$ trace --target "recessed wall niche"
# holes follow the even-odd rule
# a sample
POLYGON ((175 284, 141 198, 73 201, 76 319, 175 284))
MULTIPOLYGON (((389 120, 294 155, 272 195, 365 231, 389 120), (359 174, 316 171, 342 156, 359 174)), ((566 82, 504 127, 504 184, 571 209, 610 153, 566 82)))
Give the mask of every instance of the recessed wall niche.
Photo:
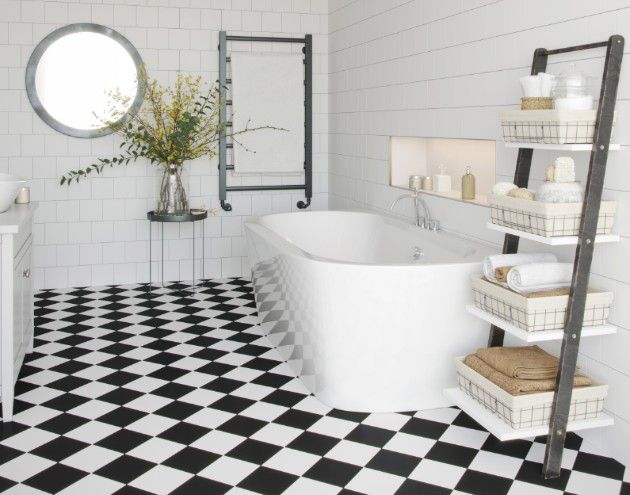
POLYGON ((407 137, 391 137, 389 144, 389 173, 391 186, 409 189, 409 175, 433 176, 441 173, 440 169, 442 165, 445 174, 451 176, 452 188, 450 192, 436 192, 432 190, 422 191, 429 194, 433 194, 451 199, 461 199, 461 179, 469 165, 476 179, 476 198, 473 202, 478 204, 487 205, 486 197, 490 192, 495 182, 496 170, 496 142, 492 140, 442 138, 407 137))

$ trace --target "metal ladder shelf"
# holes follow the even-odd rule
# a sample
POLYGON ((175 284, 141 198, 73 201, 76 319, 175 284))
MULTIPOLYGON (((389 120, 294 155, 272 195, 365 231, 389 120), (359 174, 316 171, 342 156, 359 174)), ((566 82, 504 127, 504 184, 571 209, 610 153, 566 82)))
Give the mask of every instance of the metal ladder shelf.
MULTIPOLYGON (((624 37, 615 34, 606 41, 551 50, 540 48, 534 51, 531 75, 545 71, 549 56, 585 50, 606 48, 606 55, 599 101, 590 159, 588 176, 584 195, 583 212, 577 244, 565 326, 563 333, 559 367, 557 376, 543 468, 545 478, 555 478, 559 476, 567 429, 573 382, 580 342, 590 272, 596 236, 596 232, 614 116, 617 92, 624 47, 624 37)), ((521 147, 518 151, 514 182, 519 187, 528 187, 534 145, 530 147, 521 147)), ((504 239, 503 254, 518 252, 519 237, 518 233, 507 233, 504 239)), ((501 328, 491 325, 488 346, 502 346, 505 333, 501 328)))

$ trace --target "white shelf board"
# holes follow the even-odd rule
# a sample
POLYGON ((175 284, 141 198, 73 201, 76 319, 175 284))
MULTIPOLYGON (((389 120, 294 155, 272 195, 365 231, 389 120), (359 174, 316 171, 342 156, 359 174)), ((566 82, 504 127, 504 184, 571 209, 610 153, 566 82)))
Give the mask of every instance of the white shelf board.
MULTIPOLYGON (((590 144, 556 144, 534 143, 504 142, 505 148, 525 148, 547 150, 570 151, 591 151, 594 145, 590 144)), ((609 151, 616 151, 620 149, 620 144, 609 144, 609 151)))
MULTIPOLYGON (((517 236, 526 239, 549 245, 557 246, 558 245, 577 245, 578 241, 578 236, 566 236, 546 237, 495 224, 488 222, 486 227, 489 229, 517 236)), ((620 236, 616 234, 602 234, 596 236, 595 241, 597 243, 619 242, 620 236)))
MULTIPOLYGON (((563 330, 548 330, 544 331, 528 332, 512 324, 505 320, 480 309, 470 303, 466 308, 469 313, 489 323, 494 325, 528 343, 559 340, 563 339, 563 330)), ((616 333, 617 329, 614 325, 602 325, 600 326, 588 326, 582 328, 581 336, 586 337, 606 335, 616 333)))
MULTIPOLYGON (((548 434, 549 429, 547 425, 535 427, 519 429, 515 429, 504 422, 497 416, 488 410, 457 388, 444 389, 444 394, 450 399, 462 410, 481 425, 488 431, 500 440, 504 441, 520 439, 526 439, 548 434)), ((567 431, 575 431, 602 427, 612 425, 614 422, 613 418, 601 412, 599 417, 594 419, 569 421, 567 431)))

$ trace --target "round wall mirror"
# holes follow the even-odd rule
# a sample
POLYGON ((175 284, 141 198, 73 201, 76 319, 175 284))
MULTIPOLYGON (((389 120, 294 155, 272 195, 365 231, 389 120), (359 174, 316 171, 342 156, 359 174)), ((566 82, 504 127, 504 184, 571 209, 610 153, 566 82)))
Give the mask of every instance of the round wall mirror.
POLYGON ((66 26, 52 32, 37 45, 28 62, 26 73, 26 88, 29 99, 36 113, 52 128, 67 135, 78 137, 98 137, 112 132, 106 122, 123 122, 141 107, 144 89, 140 75, 142 60, 134 46, 121 34, 105 26, 88 23, 80 23, 66 26))

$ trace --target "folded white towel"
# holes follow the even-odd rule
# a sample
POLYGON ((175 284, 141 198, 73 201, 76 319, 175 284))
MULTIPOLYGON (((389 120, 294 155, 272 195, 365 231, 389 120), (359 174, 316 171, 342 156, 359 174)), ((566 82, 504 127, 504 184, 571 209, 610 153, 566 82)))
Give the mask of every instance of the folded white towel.
POLYGON ((516 292, 524 294, 541 291, 569 287, 571 283, 573 271, 573 264, 569 263, 545 262, 540 263, 532 263, 515 266, 508 272, 507 281, 509 288, 516 292))
POLYGON ((498 283, 495 276, 495 269, 500 267, 521 265, 529 263, 548 262, 557 262, 557 257, 551 253, 517 253, 515 254, 499 254, 487 256, 483 262, 483 271, 486 279, 493 282, 498 283))
POLYGON ((285 130, 265 129, 239 135, 237 139, 242 146, 234 145, 234 174, 250 175, 255 174, 299 175, 304 173, 304 140, 305 136, 304 117, 304 70, 303 55, 299 53, 265 53, 231 52, 233 115, 233 130, 237 132, 249 126, 272 126, 285 130))

